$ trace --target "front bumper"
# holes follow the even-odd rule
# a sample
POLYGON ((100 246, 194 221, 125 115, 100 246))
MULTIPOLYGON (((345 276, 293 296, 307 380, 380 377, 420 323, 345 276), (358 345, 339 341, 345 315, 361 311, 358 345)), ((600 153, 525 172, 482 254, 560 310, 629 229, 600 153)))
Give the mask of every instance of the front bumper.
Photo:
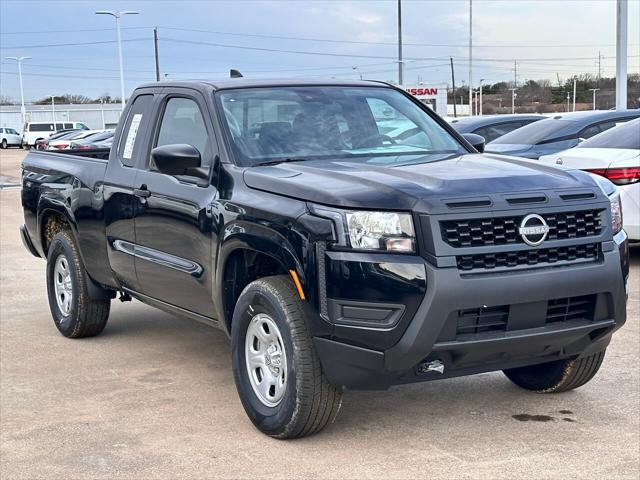
POLYGON ((455 267, 437 268, 419 257, 397 257, 394 263, 386 256, 326 253, 328 295, 334 306, 323 312, 335 326, 332 335, 314 338, 325 374, 334 385, 352 389, 384 389, 394 384, 438 379, 504 369, 589 354, 606 348, 614 331, 626 321, 626 278, 628 270, 627 236, 621 232, 614 241, 602 243, 602 256, 595 262, 553 267, 535 268, 510 272, 464 275, 455 267), (496 311, 504 323, 500 329, 467 333, 457 331, 460 312, 496 311), (561 321, 549 321, 553 305, 571 305, 572 299, 590 299, 591 310, 583 315, 576 309, 572 315, 560 316, 561 321), (444 372, 425 371, 425 366, 436 360, 444 365, 444 372), (401 303, 396 300, 399 291, 404 292, 401 303), (404 306, 399 318, 393 313, 404 306), (355 308, 336 308, 335 303, 355 308), (335 312, 348 312, 355 319, 335 312), (376 321, 383 322, 376 328, 370 324, 376 321))

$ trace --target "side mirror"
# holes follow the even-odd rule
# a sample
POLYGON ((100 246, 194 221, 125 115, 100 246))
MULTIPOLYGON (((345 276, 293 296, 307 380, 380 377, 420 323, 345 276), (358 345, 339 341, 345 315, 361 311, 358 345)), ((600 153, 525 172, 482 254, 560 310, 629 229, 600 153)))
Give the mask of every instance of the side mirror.
POLYGON ((199 150, 188 144, 171 144, 154 148, 151 152, 151 157, 158 171, 165 174, 175 176, 187 175, 201 178, 205 178, 209 175, 201 167, 201 156, 199 150))
POLYGON ((486 144, 485 138, 479 135, 470 133, 465 133, 461 135, 480 153, 484 152, 485 148, 485 142, 486 144))

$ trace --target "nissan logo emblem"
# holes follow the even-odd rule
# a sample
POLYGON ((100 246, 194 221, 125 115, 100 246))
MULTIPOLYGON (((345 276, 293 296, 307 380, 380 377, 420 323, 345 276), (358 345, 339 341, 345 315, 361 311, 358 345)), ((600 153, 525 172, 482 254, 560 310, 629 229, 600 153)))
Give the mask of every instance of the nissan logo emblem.
POLYGON ((537 246, 543 243, 549 232, 549 227, 543 217, 537 214, 529 214, 523 218, 518 230, 518 232, 525 243, 531 246, 537 246))

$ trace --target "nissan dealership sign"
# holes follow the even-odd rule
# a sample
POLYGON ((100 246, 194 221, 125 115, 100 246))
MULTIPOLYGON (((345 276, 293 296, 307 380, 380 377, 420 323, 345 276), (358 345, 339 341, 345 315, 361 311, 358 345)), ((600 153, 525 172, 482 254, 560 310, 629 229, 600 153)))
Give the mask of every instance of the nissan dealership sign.
POLYGON ((405 91, 418 98, 431 99, 436 99, 438 92, 438 87, 425 87, 419 86, 421 87, 405 87, 405 91))
POLYGON ((405 91, 430 106, 441 116, 447 116, 447 90, 446 85, 432 85, 430 86, 420 85, 414 86, 405 86, 403 87, 405 91))

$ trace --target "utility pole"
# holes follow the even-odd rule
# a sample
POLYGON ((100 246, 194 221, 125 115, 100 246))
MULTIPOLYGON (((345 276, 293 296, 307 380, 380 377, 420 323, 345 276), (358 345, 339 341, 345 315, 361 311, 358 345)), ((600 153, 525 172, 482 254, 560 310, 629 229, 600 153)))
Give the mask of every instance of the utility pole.
POLYGON ((483 93, 483 85, 484 79, 480 79, 479 84, 480 84, 479 89, 479 115, 483 116, 483 99, 482 101, 483 93))
POLYGON ((468 80, 469 90, 469 101, 470 117, 472 114, 472 84, 473 86, 472 79, 472 19, 472 0, 469 0, 469 63, 469 70, 468 74, 469 76, 468 80))
POLYGON ((157 27, 154 27, 153 34, 154 32, 154 49, 155 63, 156 81, 159 82, 160 80, 159 53, 158 46, 158 34, 157 27))
POLYGON ((55 105, 54 100, 55 96, 51 94, 52 117, 53 123, 53 130, 56 131, 56 124, 55 109, 55 105))
POLYGON ((571 111, 570 110, 570 95, 568 91, 567 92, 566 98, 567 100, 567 112, 571 111))
POLYGON ((401 0, 398 0, 397 4, 398 28, 398 83, 401 87, 403 84, 403 72, 404 66, 403 62, 402 41, 402 19, 401 4, 401 0))
POLYGON ((114 17, 116 22, 117 38, 118 51, 119 59, 120 81, 121 91, 121 100, 122 110, 124 110, 126 102, 125 95, 124 77, 123 68, 122 42, 121 37, 120 22, 120 18, 125 15, 138 14, 138 12, 132 11, 111 11, 104 10, 100 11, 96 11, 95 14, 101 14, 110 15, 114 17))
POLYGON ((517 60, 514 60, 514 88, 517 88, 517 60))
POLYGON ((9 60, 14 60, 17 62, 18 70, 20 91, 21 101, 21 113, 22 127, 23 129, 26 122, 26 111, 24 99, 24 94, 21 64, 23 60, 31 59, 33 57, 25 56, 19 57, 4 57, 9 60))
POLYGON ((600 51, 598 51, 598 74, 597 78, 598 84, 598 86, 601 78, 601 62, 602 56, 600 51))
POLYGON ((588 89, 593 92, 592 108, 595 112, 596 108, 596 92, 600 90, 599 88, 591 88, 593 89, 588 89))
POLYGON ((455 97, 456 90, 455 83, 454 66, 452 57, 450 57, 451 73, 452 80, 453 98, 454 118, 458 117, 457 116, 457 113, 455 97))
POLYGON ((576 98, 577 80, 577 76, 574 76, 573 81, 573 112, 577 111, 576 110, 576 98))
POLYGON ((515 112, 515 106, 516 88, 511 88, 509 89, 512 93, 512 114, 516 113, 515 112))
POLYGON ((617 0, 617 17, 616 40, 616 110, 623 110, 627 108, 627 30, 628 0, 617 0))

